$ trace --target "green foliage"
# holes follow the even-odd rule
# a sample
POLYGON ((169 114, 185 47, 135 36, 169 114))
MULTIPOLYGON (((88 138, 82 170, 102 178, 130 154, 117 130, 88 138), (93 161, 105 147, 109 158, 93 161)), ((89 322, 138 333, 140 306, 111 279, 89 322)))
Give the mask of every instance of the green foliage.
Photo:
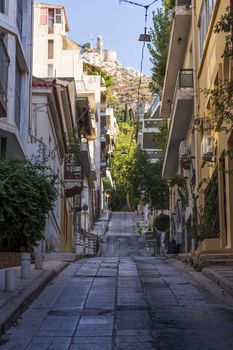
MULTIPOLYGON (((169 188, 166 180, 162 179, 162 168, 163 164, 162 160, 154 164, 150 162, 147 152, 142 149, 141 146, 136 146, 134 137, 135 133, 134 126, 124 122, 119 123, 119 130, 117 142, 117 147, 111 159, 111 171, 116 188, 115 198, 118 194, 118 199, 117 203, 122 205, 126 202, 126 198, 132 203, 130 204, 138 203, 143 195, 144 201, 151 203, 152 207, 156 209, 168 209, 168 197, 169 188)), ((160 126, 163 130, 161 133, 161 146, 164 145, 166 137, 166 130, 165 126, 160 126)))
POLYGON ((38 241, 42 239, 46 223, 46 215, 53 208, 54 202, 58 194, 56 187, 57 176, 53 174, 49 168, 44 165, 37 163, 34 164, 29 161, 23 161, 11 159, 0 160, 0 249, 7 251, 19 251, 23 246, 26 251, 31 251, 38 241))
POLYGON ((183 207, 187 207, 189 203, 189 196, 187 184, 186 178, 182 175, 176 174, 172 177, 171 176, 169 183, 171 187, 177 185, 178 187, 177 191, 181 199, 183 207))
POLYGON ((107 105, 114 105, 116 108, 120 103, 120 102, 118 98, 112 94, 112 93, 109 87, 108 89, 107 87, 106 91, 107 105))
POLYGON ((117 146, 113 156, 111 159, 111 171, 113 179, 116 185, 116 187, 119 191, 120 200, 121 202, 123 197, 125 200, 127 193, 132 193, 132 187, 128 177, 129 172, 133 159, 134 152, 135 148, 135 143, 133 135, 134 135, 134 128, 126 123, 119 123, 119 132, 117 138, 117 146))
POLYGON ((151 43, 147 45, 151 56, 151 61, 153 65, 152 70, 152 82, 150 86, 152 91, 159 94, 163 87, 166 68, 170 35, 171 19, 171 14, 169 10, 165 7, 164 9, 158 9, 157 12, 153 12, 153 28, 150 28, 149 34, 151 35, 151 43))
POLYGON ((170 179, 169 183, 171 187, 177 185, 178 187, 182 187, 186 185, 186 180, 184 176, 182 175, 177 174, 173 175, 170 179))
POLYGON ((174 9, 175 5, 175 0, 162 0, 162 3, 165 9, 165 10, 169 11, 174 9))
POLYGON ((127 103, 125 103, 124 116, 124 122, 129 122, 129 114, 128 107, 127 103))
POLYGON ((169 189, 167 181, 162 178, 163 159, 157 162, 154 164, 150 164, 148 171, 145 177, 145 199, 150 202, 152 207, 157 210, 161 209, 168 209, 169 205, 169 189))
POLYGON ((233 9, 227 6, 225 14, 222 15, 220 19, 217 23, 214 28, 214 33, 218 33, 222 32, 227 33, 231 33, 228 35, 226 35, 226 47, 222 55, 222 57, 226 57, 233 58, 233 34, 232 30, 233 26, 233 9))
POLYGON ((109 178, 110 177, 106 177, 102 178, 103 183, 103 187, 105 192, 108 191, 108 192, 111 191, 112 187, 111 182, 109 178))
POLYGON ((167 119, 164 118, 158 128, 160 132, 155 134, 154 141, 155 147, 156 149, 160 149, 164 151, 165 149, 167 137, 168 130, 168 126, 167 119))
POLYGON ((79 128, 75 127, 68 133, 68 152, 73 161, 78 162, 80 161, 80 139, 78 133, 78 129, 79 128))

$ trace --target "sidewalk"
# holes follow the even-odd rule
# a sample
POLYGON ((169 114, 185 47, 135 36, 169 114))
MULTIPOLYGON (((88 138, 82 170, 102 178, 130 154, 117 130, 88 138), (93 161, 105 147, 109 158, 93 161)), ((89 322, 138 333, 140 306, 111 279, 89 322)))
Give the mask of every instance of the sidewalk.
MULTIPOLYGON (((35 270, 34 264, 31 265, 31 279, 21 279, 20 276, 21 272, 20 267, 15 267, 16 273, 16 288, 14 292, 8 292, 4 291, 5 286, 4 271, 0 269, 0 337, 17 319, 26 309, 28 306, 40 293, 52 279, 68 266, 69 262, 79 259, 80 257, 70 253, 62 254, 59 261, 59 253, 50 253, 48 260, 44 261, 44 265, 43 270, 35 270)), ((94 229, 90 232, 93 234, 100 237, 106 233, 111 216, 111 211, 104 211, 99 219, 96 223, 94 229)), ((83 255, 82 258, 87 258, 88 256, 83 255)))
MULTIPOLYGON (((228 259, 224 262, 219 260, 217 260, 217 264, 213 262, 208 264, 207 267, 204 267, 200 269, 201 273, 206 277, 218 285, 222 288, 227 292, 233 296, 233 265, 228 259)), ((188 267, 192 268, 192 265, 188 264, 184 258, 181 253, 180 255, 173 255, 174 258, 181 263, 188 267)), ((172 256, 170 253, 170 258, 172 258, 172 256)), ((186 254, 183 255, 186 256, 186 254)))
POLYGON ((223 266, 213 266, 206 268, 202 268, 202 273, 207 277, 219 285, 226 291, 233 296, 233 266, 227 265, 223 266))
MULTIPOLYGON (((52 279, 64 269, 70 263, 66 262, 56 261, 53 260, 44 262, 44 270, 35 270, 33 263, 31 266, 31 279, 20 279, 20 267, 15 267, 16 273, 16 288, 14 292, 8 292, 4 291, 3 281, 1 281, 0 298, 0 336, 4 333, 28 306, 52 279)), ((3 270, 0 270, 2 273, 3 276, 3 270)))

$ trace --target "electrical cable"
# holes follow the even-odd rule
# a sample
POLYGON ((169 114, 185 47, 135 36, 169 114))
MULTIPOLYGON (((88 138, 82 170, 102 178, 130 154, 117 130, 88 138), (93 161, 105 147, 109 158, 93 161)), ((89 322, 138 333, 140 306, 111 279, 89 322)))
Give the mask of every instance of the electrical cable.
MULTIPOLYGON (((137 109, 136 126, 136 130, 133 130, 131 137, 128 153, 129 153, 131 148, 135 132, 136 132, 136 140, 137 142, 139 128, 139 124, 140 120, 139 112, 140 106, 139 108, 140 100, 140 93, 142 78, 143 67, 144 57, 145 45, 145 41, 143 41, 142 52, 141 56, 140 71, 138 87, 137 102, 137 109)), ((122 2, 128 3, 132 5, 139 6, 145 8, 145 35, 147 31, 147 27, 148 11, 149 7, 153 5, 157 0, 153 0, 150 4, 146 5, 132 1, 128 0, 119 0, 120 4, 122 2)))

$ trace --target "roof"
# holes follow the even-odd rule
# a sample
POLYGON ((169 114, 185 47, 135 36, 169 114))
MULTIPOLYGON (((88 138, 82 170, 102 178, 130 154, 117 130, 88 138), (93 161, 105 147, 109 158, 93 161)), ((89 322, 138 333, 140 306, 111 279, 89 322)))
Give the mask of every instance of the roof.
POLYGON ((64 6, 52 4, 42 3, 34 3, 34 6, 47 8, 52 8, 59 9, 63 10, 65 18, 65 26, 66 32, 69 32, 70 30, 67 17, 66 13, 65 8, 64 6))

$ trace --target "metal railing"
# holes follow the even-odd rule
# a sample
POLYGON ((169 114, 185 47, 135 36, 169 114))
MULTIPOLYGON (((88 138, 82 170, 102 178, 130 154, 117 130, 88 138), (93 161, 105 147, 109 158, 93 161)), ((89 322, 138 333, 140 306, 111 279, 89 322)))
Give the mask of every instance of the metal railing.
POLYGON ((0 97, 1 103, 2 103, 5 110, 6 110, 7 102, 7 96, 8 78, 8 69, 10 62, 10 61, 5 44, 3 38, 2 34, 0 32, 0 97))
POLYGON ((193 87, 193 70, 191 69, 180 69, 177 76, 176 84, 173 97, 173 102, 171 105, 171 116, 173 112, 173 110, 177 96, 177 94, 178 90, 182 89, 183 90, 188 89, 192 89, 193 87))
POLYGON ((193 70, 191 69, 180 69, 178 74, 179 88, 193 88, 193 70))
POLYGON ((20 35, 21 37, 22 35, 22 31, 23 15, 23 8, 22 10, 23 2, 21 0, 17 0, 17 15, 16 19, 17 25, 20 35))
POLYGON ((176 6, 191 6, 192 2, 192 0, 176 0, 176 6))

